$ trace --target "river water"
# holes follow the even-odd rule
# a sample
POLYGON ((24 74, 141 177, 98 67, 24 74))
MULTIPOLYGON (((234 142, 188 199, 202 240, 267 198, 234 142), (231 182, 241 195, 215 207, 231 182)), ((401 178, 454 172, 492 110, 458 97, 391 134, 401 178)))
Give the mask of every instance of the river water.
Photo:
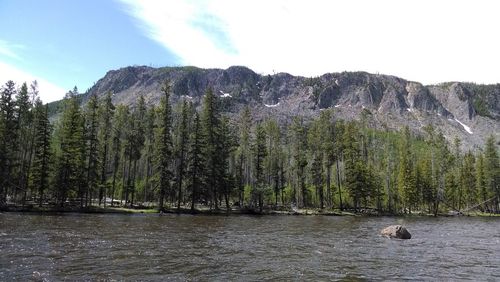
POLYGON ((122 215, 110 214, 98 215, 80 214, 46 215, 3 213, 0 217, 0 281, 33 280, 57 281, 64 280, 128 280, 209 281, 304 280, 369 280, 446 280, 500 281, 500 218, 455 217, 445 218, 413 217, 404 218, 378 217, 277 216, 261 216, 122 215), (412 240, 398 240, 381 237, 378 231, 390 224, 404 224, 412 234, 412 240))

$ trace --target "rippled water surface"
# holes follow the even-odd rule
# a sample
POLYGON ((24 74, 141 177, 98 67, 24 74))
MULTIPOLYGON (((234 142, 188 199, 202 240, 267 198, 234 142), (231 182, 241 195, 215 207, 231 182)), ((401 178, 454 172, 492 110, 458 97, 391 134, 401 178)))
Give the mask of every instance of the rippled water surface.
POLYGON ((0 281, 25 280, 31 279, 52 281, 65 280, 250 280, 276 279, 283 280, 402 280, 406 279, 455 281, 459 280, 500 281, 500 218, 470 218, 466 217, 436 218, 421 217, 404 218, 297 216, 274 216, 254 217, 250 216, 130 215, 88 215, 82 214, 42 215, 3 213, 0 217, 0 281), (391 240, 379 236, 380 229, 391 224, 404 224, 412 234, 412 240, 391 240))

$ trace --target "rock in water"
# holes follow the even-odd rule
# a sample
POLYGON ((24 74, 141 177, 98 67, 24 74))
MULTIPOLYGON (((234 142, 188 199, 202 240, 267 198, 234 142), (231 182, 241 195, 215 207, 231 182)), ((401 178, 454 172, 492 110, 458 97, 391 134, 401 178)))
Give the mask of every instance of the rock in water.
POLYGON ((390 238, 405 239, 411 239, 411 235, 406 228, 400 225, 392 225, 383 229, 381 232, 382 235, 390 238))

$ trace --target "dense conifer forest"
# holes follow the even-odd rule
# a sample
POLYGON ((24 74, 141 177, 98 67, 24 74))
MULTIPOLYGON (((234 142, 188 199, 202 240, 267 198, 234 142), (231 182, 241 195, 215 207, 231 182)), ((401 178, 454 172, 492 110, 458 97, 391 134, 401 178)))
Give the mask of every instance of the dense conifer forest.
POLYGON ((40 101, 36 83, 18 86, 10 80, 1 87, 0 108, 0 206, 31 206, 58 209, 82 209, 93 207, 117 206, 135 208, 153 207, 160 210, 197 211, 203 209, 227 211, 241 209, 257 212, 296 209, 344 210, 388 214, 418 213, 433 214, 474 210, 491 213, 499 213, 500 187, 500 172, 498 148, 493 137, 488 139, 483 150, 462 152, 459 139, 449 143, 431 124, 425 127, 426 135, 415 135, 407 127, 398 131, 370 128, 367 124, 371 116, 367 112, 357 122, 336 119, 334 109, 328 109, 312 120, 296 116, 286 124, 273 119, 253 120, 251 108, 246 107, 236 119, 229 119, 224 113, 223 105, 211 89, 207 89, 202 104, 197 108, 187 99, 175 105, 170 104, 171 89, 167 81, 162 88, 163 98, 158 106, 148 106, 140 95, 134 105, 113 105, 111 92, 101 98, 93 95, 81 106, 81 96, 76 88, 69 92, 60 105, 60 114, 57 119, 49 120, 49 108, 40 101))

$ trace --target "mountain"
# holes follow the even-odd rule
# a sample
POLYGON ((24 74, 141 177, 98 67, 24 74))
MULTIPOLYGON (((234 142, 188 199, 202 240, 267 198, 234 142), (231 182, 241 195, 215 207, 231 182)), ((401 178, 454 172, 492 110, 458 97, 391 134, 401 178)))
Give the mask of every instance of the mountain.
POLYGON ((143 95, 147 103, 151 105, 159 102, 161 84, 168 79, 172 86, 172 102, 175 103, 181 99, 190 99, 198 106, 208 86, 221 97, 226 111, 229 115, 234 116, 246 105, 250 106, 256 120, 272 115, 282 122, 289 121, 291 116, 301 115, 307 118, 315 116, 323 109, 333 108, 336 116, 342 119, 358 119, 362 117, 374 127, 399 129, 407 124, 413 132, 422 132, 425 125, 431 124, 438 129, 451 141, 457 137, 462 141, 462 147, 466 149, 481 147, 488 136, 494 133, 496 140, 500 140, 500 84, 492 85, 479 85, 471 83, 453 82, 425 86, 418 82, 408 81, 394 76, 356 72, 329 73, 317 77, 309 78, 282 73, 271 75, 260 75, 245 67, 235 66, 224 69, 204 69, 193 67, 171 67, 155 68, 144 66, 132 66, 110 71, 86 92, 86 97, 93 94, 102 96, 109 92, 113 93, 113 103, 133 104, 139 95, 143 95))

